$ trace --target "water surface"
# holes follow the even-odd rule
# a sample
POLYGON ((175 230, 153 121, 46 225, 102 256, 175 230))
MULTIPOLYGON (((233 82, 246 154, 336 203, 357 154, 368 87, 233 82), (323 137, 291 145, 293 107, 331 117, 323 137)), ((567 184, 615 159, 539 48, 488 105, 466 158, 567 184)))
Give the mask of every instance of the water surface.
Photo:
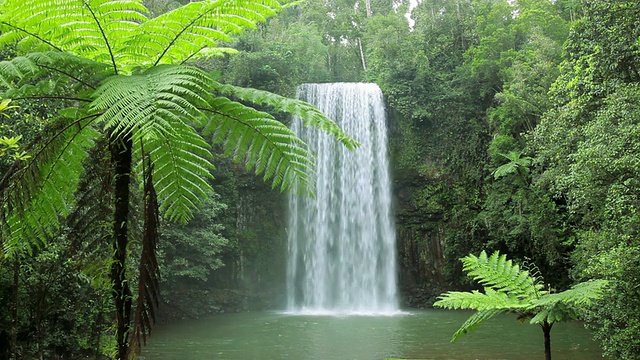
MULTIPOLYGON (((520 323, 512 316, 505 315, 489 321, 475 331, 464 336, 454 344, 449 343, 451 336, 471 313, 463 311, 427 310, 392 316, 350 316, 346 317, 289 315, 276 312, 259 312, 222 315, 207 319, 159 325, 154 331, 148 345, 143 350, 144 360, 193 360, 226 359, 235 360, 268 359, 323 360, 372 360, 393 357, 421 359, 508 359, 519 360, 544 359, 544 352, 542 332, 538 326, 520 323)), ((551 335, 553 360, 589 360, 602 359, 600 349, 580 323, 571 322, 555 324, 551 335)))

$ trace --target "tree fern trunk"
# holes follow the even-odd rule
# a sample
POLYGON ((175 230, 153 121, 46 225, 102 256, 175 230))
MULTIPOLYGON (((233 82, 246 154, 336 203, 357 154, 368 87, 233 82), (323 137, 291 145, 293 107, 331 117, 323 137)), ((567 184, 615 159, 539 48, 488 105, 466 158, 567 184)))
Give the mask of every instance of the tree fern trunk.
POLYGON ((544 335, 545 356, 545 360, 551 360, 551 351, 550 332, 553 324, 551 324, 546 321, 541 325, 544 335))
POLYGON ((126 273, 126 263, 128 239, 128 222, 130 195, 130 174, 132 163, 132 142, 130 136, 122 138, 112 138, 110 146, 111 156, 115 173, 115 205, 113 229, 113 261, 111 267, 111 276, 112 288, 116 311, 117 327, 116 331, 117 349, 117 360, 125 360, 128 352, 128 335, 130 327, 132 299, 126 273))

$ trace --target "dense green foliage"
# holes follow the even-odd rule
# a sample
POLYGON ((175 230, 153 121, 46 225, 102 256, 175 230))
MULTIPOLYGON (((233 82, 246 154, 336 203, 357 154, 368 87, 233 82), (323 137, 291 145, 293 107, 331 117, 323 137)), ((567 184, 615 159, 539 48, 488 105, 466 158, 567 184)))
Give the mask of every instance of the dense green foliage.
POLYGON ((468 275, 483 285, 483 291, 463 292, 452 291, 441 295, 434 306, 450 309, 472 309, 477 311, 453 334, 452 342, 464 334, 472 330, 484 321, 504 312, 515 312, 518 316, 518 320, 523 321, 530 318, 530 324, 537 324, 541 326, 545 337, 545 356, 546 360, 551 360, 550 332, 553 325, 558 322, 578 319, 580 311, 592 304, 594 300, 602 298, 602 293, 608 282, 604 280, 592 280, 574 285, 571 289, 558 293, 552 293, 550 289, 545 289, 544 279, 535 275, 535 267, 532 273, 519 267, 497 251, 490 256, 483 250, 479 256, 469 255, 462 259, 463 269, 468 275))
MULTIPOLYGON (((98 185, 112 201, 111 229, 104 237, 112 246, 109 279, 115 308, 116 359, 129 359, 150 331, 159 297, 159 265, 156 254, 160 218, 185 223, 208 196, 211 161, 210 143, 221 144, 227 154, 283 190, 312 193, 313 160, 304 143, 289 129, 270 114, 229 99, 236 99, 300 116, 306 125, 318 127, 332 134, 350 149, 358 144, 315 108, 305 103, 266 92, 219 83, 209 72, 185 63, 190 60, 236 51, 219 45, 230 41, 232 36, 276 14, 283 6, 276 1, 206 1, 187 4, 153 18, 147 18, 148 9, 139 1, 8 1, 2 2, 0 46, 14 43, 22 54, 0 63, 0 76, 4 98, 25 99, 59 99, 71 103, 52 117, 24 155, 19 155, 0 180, 0 240, 3 258, 19 263, 21 257, 29 257, 53 241, 63 229, 64 219, 82 217, 82 221, 99 229, 103 222, 91 223, 89 218, 78 214, 86 203, 76 201, 87 194, 78 193, 92 150, 109 152, 108 179, 98 185), (127 259, 135 236, 141 239, 135 296, 131 289, 132 276, 127 259), (140 185, 142 194, 131 193, 132 182, 140 185)), ((10 351, 18 357, 17 332, 20 265, 16 265, 13 284, 14 306, 10 351)), ((168 256, 170 270, 179 260, 168 256)))
MULTIPOLYGON (((197 37, 199 41, 228 40, 216 43, 217 57, 190 58, 197 67, 178 75, 215 92, 198 107, 255 104, 260 111, 276 105, 276 119, 285 111, 307 113, 312 124, 317 114, 302 104, 242 87, 252 87, 292 97, 300 82, 371 81, 382 87, 387 103, 396 199, 399 277, 406 304, 425 307, 443 290, 474 288, 457 259, 482 250, 507 254, 518 263, 536 263, 547 285, 561 292, 589 279, 609 279, 603 300, 581 315, 611 358, 636 359, 640 349, 640 323, 638 218, 640 89, 640 3, 628 0, 424 0, 411 10, 412 26, 406 17, 409 1, 309 0, 282 8, 278 17, 257 24, 254 30, 228 36, 197 37)), ((158 261, 163 270, 161 286, 168 308, 183 317, 245 307, 248 297, 274 307, 283 293, 284 261, 275 261, 286 254, 285 200, 233 162, 248 144, 234 141, 209 147, 212 139, 243 137, 240 132, 216 132, 195 115, 185 127, 174 127, 171 133, 206 140, 190 146, 188 153, 204 159, 200 172, 185 175, 181 184, 196 181, 201 189, 174 202, 169 190, 159 194, 164 218, 194 218, 187 226, 161 223, 158 261), (188 203, 203 200, 200 211, 188 203)), ((108 301, 62 326, 60 319, 68 299, 88 303, 109 293, 109 283, 98 282, 110 265, 99 263, 111 250, 107 239, 99 237, 113 230, 113 188, 110 157, 104 132, 118 117, 83 119, 88 138, 73 151, 84 152, 87 160, 68 163, 81 174, 67 182, 66 208, 52 208, 49 221, 67 215, 42 238, 39 227, 31 229, 38 240, 25 248, 4 246, 8 253, 21 253, 0 266, 3 329, 19 329, 24 354, 57 354, 53 344, 63 343, 85 355, 114 345, 96 336, 111 324, 108 301), (28 301, 43 281, 33 274, 66 257, 60 254, 79 254, 47 280, 56 293, 46 292, 46 302, 61 306, 48 312, 28 301), (77 219, 90 219, 95 226, 82 226, 74 241, 68 231, 83 223, 77 219), (61 286, 79 279, 86 281, 76 292, 61 286), (103 151, 88 151, 91 142, 102 142, 103 151), (60 336, 65 330, 79 334, 74 338, 60 336), (74 332, 83 325, 97 332, 74 332), (13 303, 21 304, 16 317, 12 313, 13 303)), ((149 70, 155 59, 173 63, 200 45, 186 40, 150 61, 151 43, 131 51, 127 44, 143 44, 142 34, 113 41, 113 62, 95 30, 85 36, 96 41, 85 48, 63 33, 65 49, 85 58, 51 56, 50 47, 25 38, 18 46, 20 59, 2 63, 2 73, 17 69, 9 86, 25 86, 9 94, 19 109, 9 109, 0 121, 0 137, 22 137, 11 153, 40 151, 28 146, 40 132, 43 139, 62 129, 52 126, 126 102, 140 110, 160 107, 148 101, 148 94, 172 94, 163 100, 177 100, 170 91, 184 84, 164 80, 178 74, 172 64, 149 70), (107 95, 124 84, 137 91, 99 103, 95 95, 107 95), (50 70, 63 64, 78 76, 54 81, 50 70), (43 93, 64 98, 33 99, 43 93), (113 77, 114 60, 122 76, 113 77)), ((184 0, 145 0, 149 15, 135 15, 157 20, 143 29, 159 33, 164 12, 189 4, 190 10, 200 6, 184 0)), ((143 212, 134 206, 131 216, 131 252, 142 252, 143 212)), ((149 147, 167 140, 157 122, 143 120, 144 126, 127 128, 155 135, 145 138, 145 152, 158 151, 149 147)), ((142 166, 137 166, 130 195, 135 203, 144 204, 142 166)), ((138 276, 139 259, 126 259, 133 279, 138 276)), ((6 156, 0 158, 1 173, 6 173, 12 160, 6 156)), ((3 31, 2 42, 27 35, 3 31)), ((3 59, 13 59, 16 48, 3 49, 3 59)), ((273 116, 247 110, 274 125, 273 116)), ((40 158, 56 159, 56 153, 41 152, 40 158)), ((75 139, 74 126, 61 136, 75 139)), ((140 165, 142 147, 132 154, 140 165)), ((29 18, 21 9, 11 16, 29 18)), ((154 172, 172 170, 155 164, 154 172)), ((190 103, 200 99, 180 94, 190 103)))

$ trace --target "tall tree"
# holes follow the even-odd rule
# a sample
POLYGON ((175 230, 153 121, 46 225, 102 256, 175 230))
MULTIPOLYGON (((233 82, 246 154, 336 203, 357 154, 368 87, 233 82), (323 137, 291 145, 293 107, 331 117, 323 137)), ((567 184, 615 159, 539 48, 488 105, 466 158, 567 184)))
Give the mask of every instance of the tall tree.
POLYGON ((155 249, 159 213, 171 221, 186 222, 210 189, 207 180, 211 163, 210 143, 222 143, 227 151, 284 190, 310 191, 312 159, 304 143, 272 115, 233 101, 229 97, 301 116, 307 125, 316 126, 334 135, 350 149, 358 144, 315 108, 305 103, 265 92, 221 84, 210 74, 186 63, 193 59, 233 52, 221 45, 231 40, 233 35, 276 14, 284 5, 274 0, 242 0, 193 2, 151 19, 146 16, 148 9, 138 0, 109 1, 105 0, 6 0, 0 15, 0 46, 17 43, 25 55, 0 63, 0 80, 5 98, 65 99, 71 104, 48 123, 41 135, 27 150, 31 158, 26 164, 15 163, 0 182, 2 245, 4 257, 14 257, 46 242, 59 226, 59 218, 69 214, 88 153, 95 146, 105 146, 109 149, 113 186, 113 212, 111 235, 113 253, 110 275, 116 318, 117 359, 125 359, 150 329, 158 294, 155 249), (130 227, 131 186, 134 181, 142 185, 143 229, 137 304, 134 315, 127 256, 132 231, 130 227))

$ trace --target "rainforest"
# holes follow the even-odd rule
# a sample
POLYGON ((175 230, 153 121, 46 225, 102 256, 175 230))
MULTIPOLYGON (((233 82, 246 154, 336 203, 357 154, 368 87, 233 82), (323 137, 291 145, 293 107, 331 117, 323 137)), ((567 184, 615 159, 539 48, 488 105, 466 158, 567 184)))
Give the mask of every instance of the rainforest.
POLYGON ((640 2, 628 0, 33 0, 0 0, 0 359, 532 359, 640 359, 640 2))

